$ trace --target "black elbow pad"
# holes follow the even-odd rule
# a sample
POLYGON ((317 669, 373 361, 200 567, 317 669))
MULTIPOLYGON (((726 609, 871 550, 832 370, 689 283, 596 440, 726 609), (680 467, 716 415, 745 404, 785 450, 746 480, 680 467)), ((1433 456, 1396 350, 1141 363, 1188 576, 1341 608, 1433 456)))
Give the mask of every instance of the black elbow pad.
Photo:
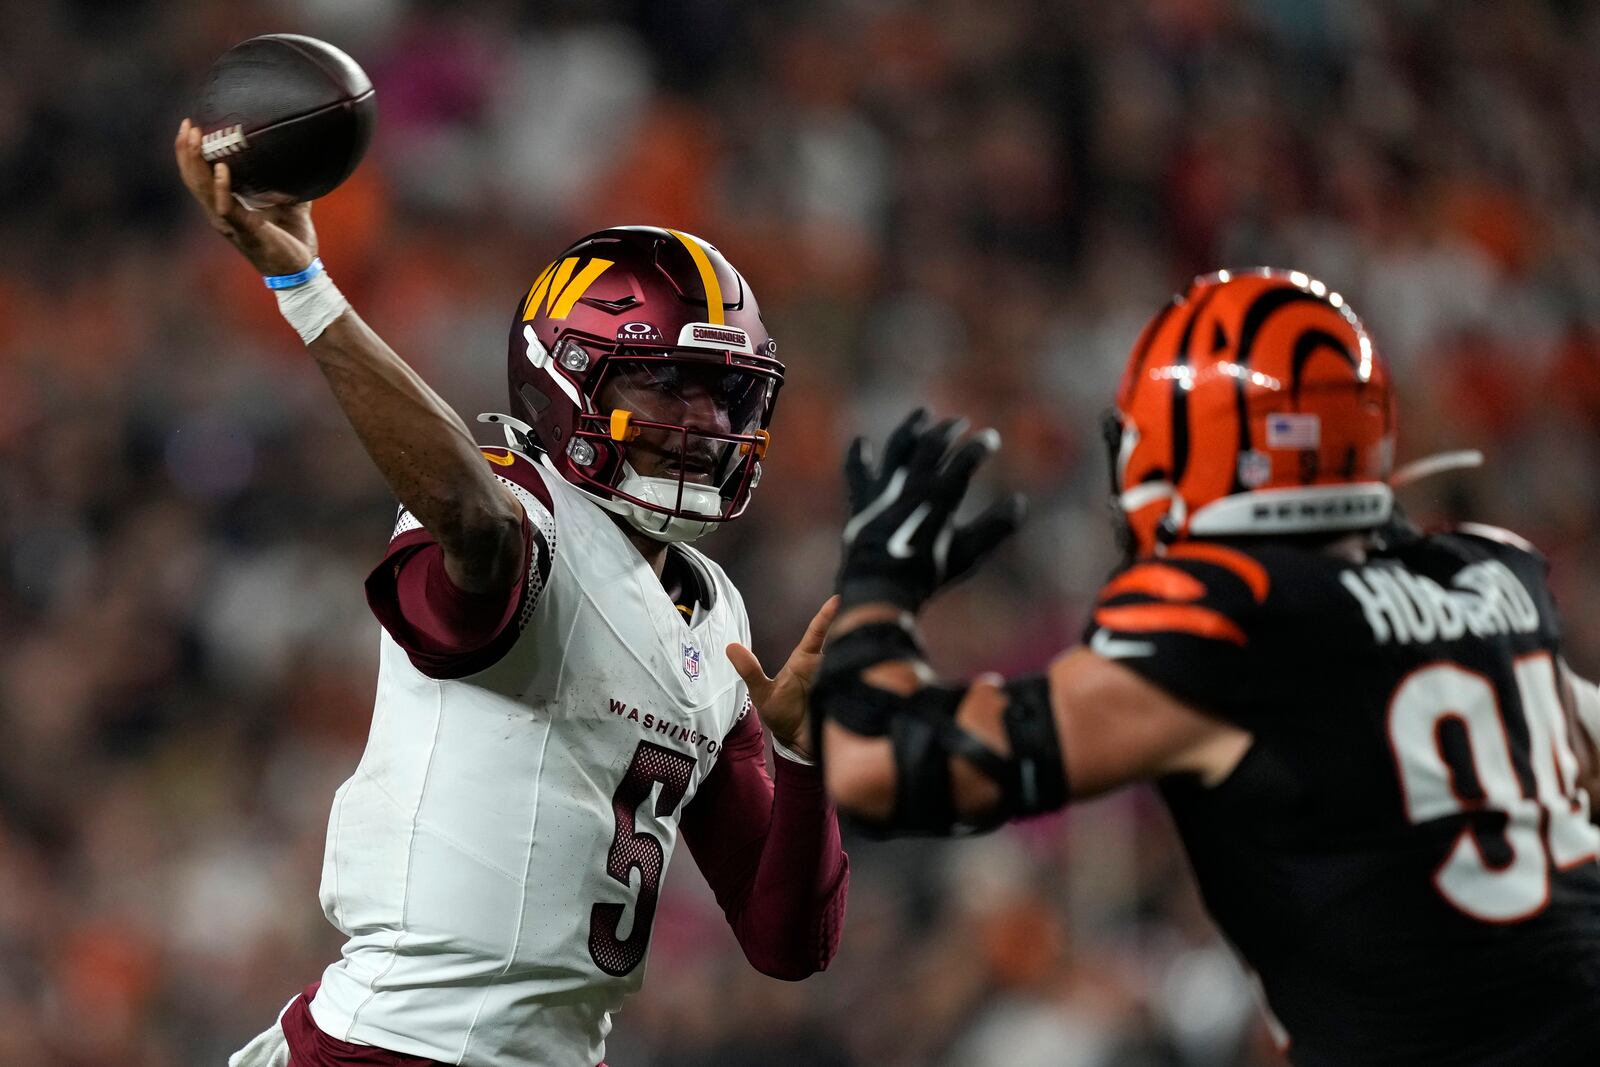
POLYGON ((1068 802, 1068 787, 1046 678, 1036 675, 1012 681, 1003 688, 1008 701, 1002 719, 1011 752, 1003 756, 957 724, 956 713, 968 689, 928 685, 905 697, 871 686, 862 679, 862 672, 875 664, 896 659, 920 659, 920 650, 907 629, 895 623, 864 625, 829 647, 811 695, 814 731, 827 716, 863 736, 887 736, 891 743, 896 774, 894 809, 882 823, 857 817, 852 821, 872 836, 945 836, 986 831, 1010 819, 1052 811, 1068 802), (1003 798, 980 821, 961 820, 955 808, 949 764, 951 757, 961 757, 998 785, 1003 798))
POLYGON ((1041 674, 1008 681, 1004 688, 1009 699, 1003 717, 1009 744, 1012 786, 1004 803, 1008 806, 1007 818, 1025 817, 1058 809, 1069 801, 1069 792, 1064 760, 1052 707, 1048 679, 1041 674))
POLYGON ((1037 676, 1015 680, 1003 688, 1009 700, 1002 717, 1010 754, 999 754, 956 723, 956 713, 967 692, 966 688, 926 687, 903 699, 887 725, 896 767, 896 805, 888 823, 876 829, 890 834, 945 836, 984 832, 1010 820, 1057 810, 1068 801, 1068 786, 1046 678, 1037 676), (951 785, 950 758, 960 756, 1000 787, 1002 800, 979 820, 963 820, 957 813, 951 785))

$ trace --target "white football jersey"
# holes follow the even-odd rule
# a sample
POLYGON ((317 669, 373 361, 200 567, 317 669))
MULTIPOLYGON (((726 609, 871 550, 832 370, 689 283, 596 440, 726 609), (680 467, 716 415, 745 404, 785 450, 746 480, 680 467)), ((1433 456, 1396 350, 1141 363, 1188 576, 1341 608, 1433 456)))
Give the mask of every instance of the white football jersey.
POLYGON ((518 454, 503 472, 551 550, 548 578, 533 573, 519 637, 493 666, 458 680, 436 680, 421 673, 385 631, 369 742, 354 774, 335 794, 320 892, 325 914, 349 939, 310 1006, 317 1025, 332 1037, 473 1067, 593 1067, 602 1060, 610 1013, 641 983, 658 890, 676 843, 680 814, 710 770, 745 705, 745 687, 722 651, 729 641, 749 642, 747 613, 737 592, 719 567, 694 549, 679 546, 712 598, 687 620, 610 516, 553 473, 518 454), (516 482, 541 477, 554 504, 549 510, 516 482))

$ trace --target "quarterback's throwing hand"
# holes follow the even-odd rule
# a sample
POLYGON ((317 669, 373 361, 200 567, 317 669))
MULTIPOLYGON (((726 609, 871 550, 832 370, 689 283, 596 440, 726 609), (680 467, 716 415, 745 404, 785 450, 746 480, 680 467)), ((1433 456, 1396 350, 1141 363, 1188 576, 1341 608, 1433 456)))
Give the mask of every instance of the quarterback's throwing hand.
POLYGON ((309 266, 317 253, 316 235, 310 219, 310 203, 295 203, 254 210, 239 202, 232 193, 230 172, 226 163, 209 164, 201 154, 201 130, 186 118, 176 134, 174 148, 177 165, 186 187, 204 211, 210 225, 232 243, 263 276, 296 274, 309 266))
POLYGON ((989 428, 962 439, 967 427, 965 420, 951 419, 930 425, 926 411, 918 408, 888 436, 881 463, 873 465, 865 437, 854 440, 844 461, 852 514, 845 528, 838 588, 844 608, 884 601, 914 613, 940 587, 963 576, 1021 524, 1025 502, 1018 493, 1003 498, 968 523, 957 525, 955 515, 978 465, 999 447, 999 435, 989 428))
POLYGON ((839 606, 839 598, 833 595, 823 604, 808 626, 804 635, 776 677, 768 677, 754 653, 742 644, 734 643, 727 646, 726 653, 748 688, 751 701, 764 724, 779 744, 808 759, 813 759, 811 733, 806 724, 809 692, 820 662, 825 639, 839 606))

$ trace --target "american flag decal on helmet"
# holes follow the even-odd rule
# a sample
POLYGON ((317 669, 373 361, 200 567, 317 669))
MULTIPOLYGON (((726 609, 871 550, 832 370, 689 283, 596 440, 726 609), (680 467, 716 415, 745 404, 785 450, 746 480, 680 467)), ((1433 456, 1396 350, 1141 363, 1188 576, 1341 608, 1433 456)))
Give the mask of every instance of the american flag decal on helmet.
POLYGON ((1269 448, 1318 448, 1320 441, 1320 419, 1316 414, 1302 413, 1281 413, 1270 415, 1266 421, 1266 443, 1269 448))

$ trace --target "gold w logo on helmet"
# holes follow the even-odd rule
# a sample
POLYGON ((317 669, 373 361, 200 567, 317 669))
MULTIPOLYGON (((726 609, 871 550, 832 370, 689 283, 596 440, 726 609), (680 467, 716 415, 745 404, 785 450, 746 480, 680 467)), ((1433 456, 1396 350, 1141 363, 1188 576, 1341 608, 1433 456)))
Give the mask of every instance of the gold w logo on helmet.
POLYGON ((522 320, 529 321, 539 314, 542 306, 549 318, 556 320, 566 319, 575 304, 601 275, 613 265, 613 261, 598 258, 592 259, 574 276, 579 261, 578 257, 567 257, 549 265, 538 275, 523 303, 522 320))

